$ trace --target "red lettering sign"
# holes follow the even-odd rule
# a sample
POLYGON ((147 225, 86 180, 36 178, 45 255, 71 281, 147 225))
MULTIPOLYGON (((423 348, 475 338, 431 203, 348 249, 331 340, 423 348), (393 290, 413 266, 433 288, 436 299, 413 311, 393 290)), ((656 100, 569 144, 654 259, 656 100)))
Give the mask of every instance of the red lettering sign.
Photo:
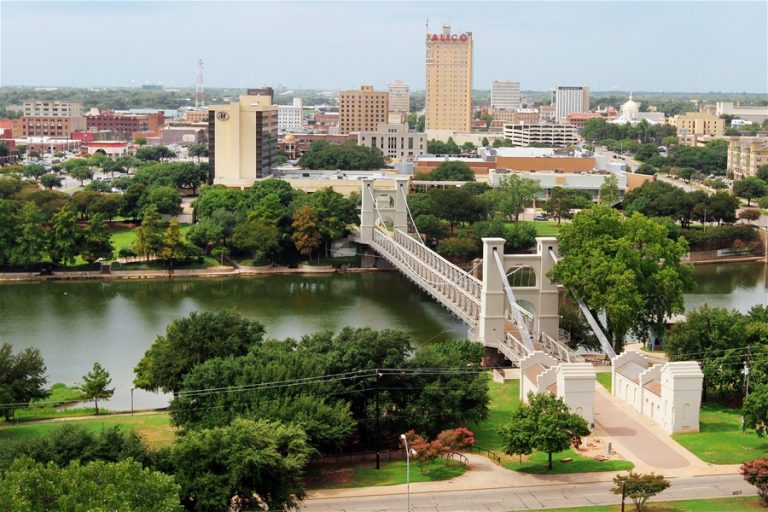
POLYGON ((427 34, 427 40, 432 41, 445 41, 443 42, 457 41, 466 42, 470 37, 466 34, 460 34, 462 35, 454 34, 427 34))

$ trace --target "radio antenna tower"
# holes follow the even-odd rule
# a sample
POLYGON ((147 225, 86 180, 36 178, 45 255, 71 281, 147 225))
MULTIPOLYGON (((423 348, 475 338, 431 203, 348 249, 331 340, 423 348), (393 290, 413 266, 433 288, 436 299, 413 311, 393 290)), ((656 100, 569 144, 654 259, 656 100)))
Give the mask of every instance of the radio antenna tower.
POLYGON ((202 59, 198 57, 197 64, 197 73, 195 85, 195 108, 200 108, 205 107, 204 91, 203 84, 203 74, 204 64, 202 59))

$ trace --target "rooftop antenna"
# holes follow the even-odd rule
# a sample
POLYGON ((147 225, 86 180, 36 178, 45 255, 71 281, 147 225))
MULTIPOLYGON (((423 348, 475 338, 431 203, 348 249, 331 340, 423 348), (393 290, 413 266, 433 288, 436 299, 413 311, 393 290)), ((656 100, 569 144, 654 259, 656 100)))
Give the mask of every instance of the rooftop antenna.
POLYGON ((427 17, 426 22, 426 33, 429 34, 429 20, 427 17))
POLYGON ((197 62, 197 72, 195 86, 195 108, 200 108, 205 107, 204 91, 203 84, 203 74, 204 64, 202 59, 198 57, 197 62))

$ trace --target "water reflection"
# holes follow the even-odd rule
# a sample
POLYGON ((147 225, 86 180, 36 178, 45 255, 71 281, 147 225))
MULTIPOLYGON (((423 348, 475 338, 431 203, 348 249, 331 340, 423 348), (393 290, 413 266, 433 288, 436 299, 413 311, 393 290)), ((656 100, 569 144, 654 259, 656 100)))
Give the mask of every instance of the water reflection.
MULTIPOLYGON (((40 347, 48 367, 49 382, 78 383, 95 361, 101 362, 111 373, 116 390, 114 399, 105 407, 115 409, 129 409, 132 369, 157 335, 163 333, 168 323, 195 310, 208 311, 231 309, 265 324, 268 336, 275 338, 297 337, 323 329, 337 330, 344 326, 403 329, 420 342, 466 336, 467 327, 397 273, 305 275, 294 275, 214 279, 6 283, 0 285, 0 341, 12 343, 17 350, 32 346, 40 347)), ((167 402, 166 397, 136 391, 133 398, 137 408, 161 405, 167 402)))
POLYGON ((731 263, 699 265, 694 268, 693 276, 696 284, 693 291, 685 296, 686 310, 694 309, 704 304, 747 312, 751 307, 761 304, 768 304, 768 280, 767 265, 762 262, 747 262, 743 263, 731 263))

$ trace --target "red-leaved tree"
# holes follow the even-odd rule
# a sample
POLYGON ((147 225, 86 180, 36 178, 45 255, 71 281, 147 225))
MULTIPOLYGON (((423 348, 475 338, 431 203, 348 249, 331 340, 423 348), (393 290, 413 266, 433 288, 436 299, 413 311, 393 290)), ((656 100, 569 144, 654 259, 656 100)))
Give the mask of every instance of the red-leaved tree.
POLYGON ((761 458, 742 464, 739 471, 747 482, 757 487, 758 493, 764 506, 768 506, 768 458, 761 458))

